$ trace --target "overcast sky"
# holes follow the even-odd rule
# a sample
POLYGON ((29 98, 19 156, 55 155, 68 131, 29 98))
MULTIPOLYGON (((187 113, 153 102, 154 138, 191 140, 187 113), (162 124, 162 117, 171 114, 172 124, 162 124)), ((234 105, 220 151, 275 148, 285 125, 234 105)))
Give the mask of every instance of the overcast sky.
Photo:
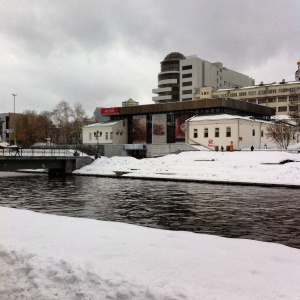
POLYGON ((82 103, 85 110, 91 117, 96 107, 106 107, 121 106, 122 101, 132 98, 142 104, 152 104, 152 89, 157 87, 157 76, 160 69, 160 63, 169 52, 180 52, 185 55, 197 54, 198 57, 212 62, 221 61, 225 67, 248 75, 258 82, 277 82, 284 78, 288 81, 292 81, 297 67, 296 63, 300 56, 300 0, 252 0, 138 0, 134 1, 128 0, 57 0, 0 0, 0 112, 13 112, 14 107, 12 94, 16 94, 16 112, 21 112, 27 109, 39 111, 51 110, 62 100, 66 100, 72 105, 77 102, 82 103))

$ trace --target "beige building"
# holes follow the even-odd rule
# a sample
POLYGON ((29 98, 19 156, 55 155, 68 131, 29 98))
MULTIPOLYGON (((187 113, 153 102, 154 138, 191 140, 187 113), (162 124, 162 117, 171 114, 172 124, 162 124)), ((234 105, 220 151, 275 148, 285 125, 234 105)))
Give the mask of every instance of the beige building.
POLYGON ((285 82, 283 79, 280 83, 274 83, 268 84, 260 83, 259 85, 240 88, 226 89, 220 89, 214 92, 212 87, 204 87, 200 89, 200 92, 195 95, 197 100, 206 99, 231 98, 236 100, 240 100, 255 104, 271 107, 276 109, 276 115, 286 115, 294 111, 299 110, 300 100, 300 81, 285 82))
POLYGON ((82 134, 83 144, 88 145, 113 144, 123 144, 127 143, 128 136, 127 131, 128 133, 127 126, 127 120, 119 120, 121 121, 116 121, 105 123, 98 123, 85 126, 82 129, 82 134))
POLYGON ((269 139, 266 134, 267 132, 267 127, 273 122, 255 119, 251 117, 244 117, 236 115, 221 114, 219 115, 210 115, 194 117, 186 121, 186 143, 192 145, 200 145, 212 150, 220 151, 222 146, 225 152, 230 150, 230 145, 233 144, 233 150, 238 150, 245 149, 250 150, 252 146, 256 149, 276 148, 276 144, 269 139))
POLYGON ((127 100, 122 102, 122 107, 135 106, 139 105, 139 102, 135 101, 131 98, 127 100))

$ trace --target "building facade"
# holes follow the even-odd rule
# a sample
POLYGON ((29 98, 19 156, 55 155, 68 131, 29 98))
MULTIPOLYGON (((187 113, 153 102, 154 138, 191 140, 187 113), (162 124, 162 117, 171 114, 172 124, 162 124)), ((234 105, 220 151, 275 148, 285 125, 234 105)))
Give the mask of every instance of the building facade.
POLYGON ((19 114, 9 113, 0 113, 0 140, 1 140, 10 144, 14 141, 16 141, 16 138, 14 133, 15 131, 15 117, 19 116, 17 115, 19 114))
POLYGON ((295 73, 295 81, 300 81, 300 58, 297 62, 298 69, 295 73))
POLYGON ((300 59, 297 62, 298 69, 295 73, 295 81, 286 82, 283 78, 279 83, 274 82, 269 84, 265 84, 262 82, 258 85, 253 86, 253 85, 243 87, 225 88, 215 90, 213 86, 205 86, 201 87, 200 91, 195 94, 195 99, 200 100, 207 99, 230 98, 240 100, 259 105, 271 107, 276 109, 276 115, 285 115, 292 114, 300 111, 300 59))
POLYGON ((121 120, 119 121, 103 123, 97 123, 85 126, 82 129, 82 140, 83 144, 88 145, 94 145, 94 146, 102 144, 122 144, 127 143, 128 136, 127 135, 127 124, 126 120, 121 120))
POLYGON ((200 100, 207 99, 230 98, 264 106, 271 107, 276 109, 276 115, 285 115, 290 114, 300 109, 300 81, 285 82, 283 79, 280 83, 274 83, 268 84, 260 83, 259 85, 240 88, 228 89, 222 89, 214 91, 212 87, 205 87, 201 88, 200 92, 195 95, 196 99, 200 100))
POLYGON ((185 121, 194 116, 221 114, 228 114, 244 116, 252 116, 257 119, 269 120, 276 114, 273 108, 259 106, 244 102, 231 99, 208 99, 206 100, 200 100, 172 103, 145 105, 126 107, 119 107, 103 109, 100 114, 110 116, 111 121, 126 120, 128 127, 128 137, 127 144, 159 144, 184 143, 186 136, 185 121))
POLYGON ((266 136, 267 128, 272 122, 251 118, 225 114, 219 114, 221 115, 205 116, 200 116, 194 117, 186 121, 186 125, 187 129, 186 134, 186 140, 189 145, 201 145, 215 151, 219 151, 223 148, 225 152, 230 150, 230 145, 233 144, 233 150, 250 149, 252 146, 256 149, 276 148, 276 144, 271 139, 266 136))
POLYGON ((222 88, 240 87, 254 85, 255 81, 247 75, 228 69, 220 62, 213 63, 200 59, 195 55, 187 57, 177 52, 172 52, 166 56, 164 60, 161 63, 161 71, 158 75, 158 88, 152 90, 153 94, 158 94, 151 99, 156 103, 162 103, 195 100, 195 94, 199 91, 201 87, 210 86, 215 90, 222 88))
POLYGON ((130 106, 134 106, 139 105, 139 102, 135 101, 131 98, 127 100, 122 102, 122 106, 125 107, 130 106))

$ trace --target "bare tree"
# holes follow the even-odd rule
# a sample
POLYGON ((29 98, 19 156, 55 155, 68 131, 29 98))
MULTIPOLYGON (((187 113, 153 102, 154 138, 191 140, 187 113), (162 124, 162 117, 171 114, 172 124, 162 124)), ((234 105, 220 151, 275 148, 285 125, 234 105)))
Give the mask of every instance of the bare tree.
POLYGON ((272 124, 267 127, 267 132, 266 134, 268 138, 272 138, 270 139, 275 142, 279 149, 287 149, 292 139, 294 139, 295 134, 297 130, 297 127, 289 123, 288 120, 279 120, 272 124))
POLYGON ((39 114, 44 117, 46 125, 46 138, 50 138, 52 143, 57 143, 58 137, 58 129, 56 125, 55 126, 52 120, 52 116, 53 116, 51 111, 43 111, 39 114))
POLYGON ((65 144, 73 144, 75 138, 76 140, 76 145, 79 141, 78 138, 80 135, 82 127, 86 122, 86 114, 81 104, 76 102, 73 109, 67 101, 61 101, 54 109, 52 112, 53 120, 58 129, 58 142, 65 144))
POLYGON ((49 125, 49 120, 44 115, 40 114, 33 110, 26 110, 16 118, 16 127, 18 128, 17 133, 17 138, 18 142, 22 144, 24 147, 28 147, 38 142, 44 142, 47 135, 47 129, 49 125))
POLYGON ((300 129, 300 95, 296 93, 294 93, 289 96, 290 107, 289 105, 289 115, 295 122, 297 127, 298 126, 300 129))

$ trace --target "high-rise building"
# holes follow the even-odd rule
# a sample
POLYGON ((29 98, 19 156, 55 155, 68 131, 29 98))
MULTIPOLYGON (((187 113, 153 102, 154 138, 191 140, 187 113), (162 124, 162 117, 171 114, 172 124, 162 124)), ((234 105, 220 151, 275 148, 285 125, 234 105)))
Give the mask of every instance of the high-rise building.
POLYGON ((152 90, 153 94, 158 94, 151 99, 156 103, 177 102, 182 101, 195 100, 195 95, 202 86, 211 86, 215 90, 222 88, 230 88, 254 85, 255 80, 246 75, 223 67, 223 64, 219 62, 212 63, 201 59, 195 55, 186 57, 182 54, 178 52, 172 52, 165 57, 165 58, 161 63, 161 71, 158 75, 158 88, 152 90))

